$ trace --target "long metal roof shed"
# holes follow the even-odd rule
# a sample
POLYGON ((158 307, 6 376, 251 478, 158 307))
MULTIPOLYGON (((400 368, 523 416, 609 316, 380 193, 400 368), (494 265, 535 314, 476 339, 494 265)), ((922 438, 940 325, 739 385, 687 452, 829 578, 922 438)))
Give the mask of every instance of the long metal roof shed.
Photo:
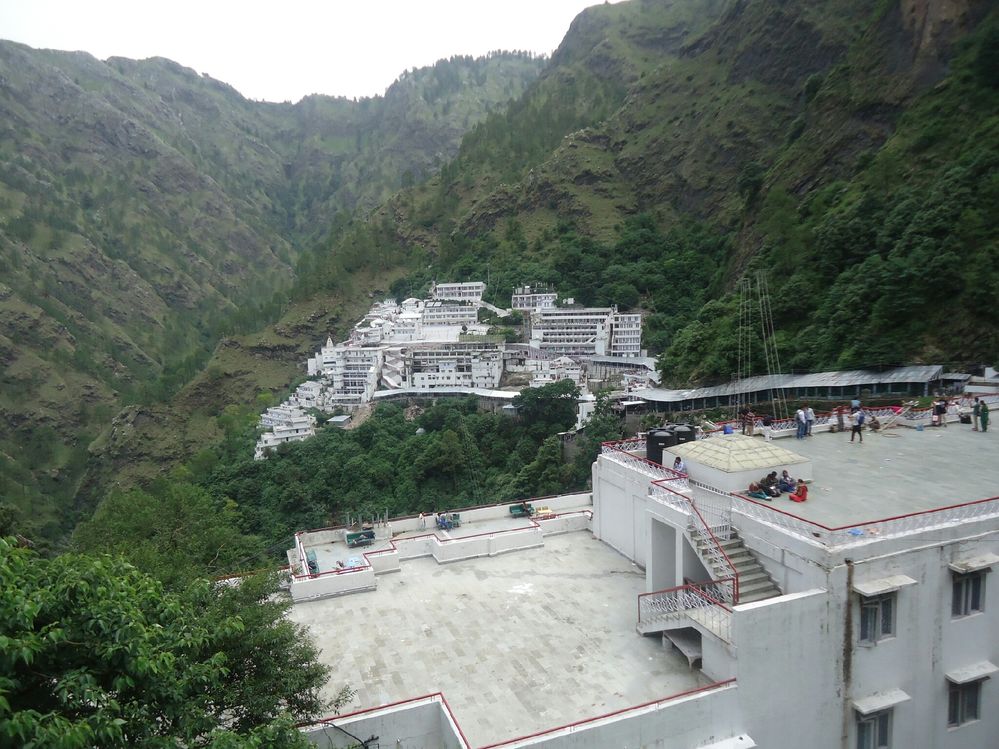
POLYGON ((939 365, 915 365, 882 371, 870 370, 850 370, 803 374, 783 374, 758 376, 710 387, 686 389, 667 389, 653 388, 634 391, 632 395, 649 401, 661 403, 676 403, 707 398, 717 398, 758 393, 776 389, 795 390, 803 388, 839 388, 881 385, 930 383, 941 378, 943 368, 939 365))

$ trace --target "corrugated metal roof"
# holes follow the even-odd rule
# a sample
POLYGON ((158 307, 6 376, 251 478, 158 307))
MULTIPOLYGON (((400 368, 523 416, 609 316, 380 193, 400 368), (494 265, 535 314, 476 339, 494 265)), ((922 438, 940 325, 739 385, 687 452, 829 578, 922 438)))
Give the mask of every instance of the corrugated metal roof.
POLYGON ((892 369, 879 372, 875 370, 851 370, 792 375, 784 374, 757 376, 717 386, 687 389, 647 389, 635 391, 633 395, 647 400, 670 403, 703 398, 721 397, 744 394, 779 388, 828 387, 844 387, 883 384, 908 383, 922 383, 940 379, 942 375, 942 365, 919 365, 892 369))

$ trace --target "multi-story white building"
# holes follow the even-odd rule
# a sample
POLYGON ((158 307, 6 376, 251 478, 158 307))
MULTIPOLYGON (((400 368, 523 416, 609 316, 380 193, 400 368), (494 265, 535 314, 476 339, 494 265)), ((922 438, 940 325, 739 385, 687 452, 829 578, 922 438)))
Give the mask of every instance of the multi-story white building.
POLYGON ((324 381, 327 405, 331 407, 341 406, 348 407, 357 406, 369 401, 378 387, 384 352, 382 347, 357 346, 342 344, 328 350, 324 346, 323 353, 323 366, 321 372, 324 381))
POLYGON ((467 387, 489 389, 498 387, 503 371, 502 352, 497 344, 479 343, 446 343, 435 346, 424 346, 414 347, 406 351, 407 386, 422 389, 440 387, 467 387))
POLYGON ((269 431, 265 431, 259 438, 255 448, 254 459, 259 460, 264 459, 267 450, 288 442, 302 441, 314 435, 316 421, 314 417, 297 409, 282 407, 269 408, 266 414, 261 419, 261 424, 270 427, 269 431))
POLYGON ((614 357, 629 358, 637 358, 642 356, 641 342, 642 328, 642 316, 638 313, 614 313, 611 317, 611 329, 609 355, 614 357))
POLYGON ((999 559, 999 474, 992 468, 990 436, 956 424, 945 430, 895 428, 886 434, 865 432, 863 445, 819 423, 812 439, 765 441, 762 437, 716 436, 666 448, 661 464, 683 458, 687 475, 646 460, 644 440, 606 445, 593 467, 593 494, 535 500, 538 518, 514 519, 503 505, 462 509, 462 526, 443 533, 420 527, 417 518, 400 518, 376 530, 375 544, 346 574, 334 562, 352 553, 330 529, 298 535, 290 555, 295 621, 348 623, 358 605, 343 597, 308 602, 310 598, 358 590, 379 613, 355 626, 311 627, 318 644, 335 655, 333 689, 350 682, 360 693, 348 713, 303 729, 318 747, 348 747, 355 736, 404 737, 411 747, 731 749, 754 747, 836 749, 981 749, 995 746, 999 722, 999 591, 995 577, 999 559), (716 488, 713 484, 784 469, 812 478, 806 502, 758 500, 716 488), (319 555, 320 571, 305 571, 308 550, 319 555), (371 658, 374 641, 381 644, 379 662, 371 658))
POLYGON ((559 355, 582 356, 607 354, 610 337, 610 325, 614 310, 610 308, 563 307, 559 308, 543 309, 532 313, 529 324, 530 346, 559 355))
POLYGON ((486 286, 484 282, 456 282, 454 283, 436 283, 431 286, 430 295, 433 300, 463 301, 472 304, 478 304, 482 299, 486 286))
POLYGON ((422 324, 424 328, 434 326, 471 326, 477 324, 477 305, 465 302, 442 301, 427 301, 422 308, 422 324))
POLYGON ((556 306, 557 292, 547 287, 534 287, 527 285, 515 289, 512 295, 511 309, 531 312, 546 309, 551 309, 556 306))

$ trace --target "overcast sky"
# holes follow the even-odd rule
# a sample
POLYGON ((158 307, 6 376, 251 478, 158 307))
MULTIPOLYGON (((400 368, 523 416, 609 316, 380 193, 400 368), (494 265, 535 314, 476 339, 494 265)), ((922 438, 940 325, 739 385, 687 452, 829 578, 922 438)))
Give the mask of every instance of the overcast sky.
POLYGON ((87 51, 103 60, 110 56, 137 58, 163 56, 232 85, 248 98, 275 101, 295 101, 311 92, 352 97, 379 94, 405 69, 424 66, 455 54, 481 55, 496 49, 518 49, 550 54, 558 45, 576 14, 596 0, 275 0, 268 1, 193 0, 0 0, 0 36, 40 48, 87 51))

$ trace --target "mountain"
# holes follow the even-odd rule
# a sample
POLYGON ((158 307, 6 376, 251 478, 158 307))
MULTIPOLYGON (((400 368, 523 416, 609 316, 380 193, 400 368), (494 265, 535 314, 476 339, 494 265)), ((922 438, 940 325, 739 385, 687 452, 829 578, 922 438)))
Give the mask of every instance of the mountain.
POLYGON ((367 210, 404 185, 415 185, 456 152, 462 133, 534 80, 545 61, 524 53, 496 53, 484 58, 455 57, 403 75, 381 96, 357 100, 312 95, 294 105, 247 101, 231 87, 164 59, 100 61, 86 54, 39 50, 0 41, 0 363, 0 491, 54 534, 69 522, 63 507, 75 494, 94 438, 110 435, 111 419, 122 405, 158 403, 201 369, 219 337, 272 320, 288 299, 300 256, 334 230, 340 217, 367 210))
MULTIPOLYGON (((988 0, 806 0, 791 4, 768 0, 634 0, 588 8, 574 21, 555 55, 509 104, 492 107, 447 156, 388 168, 389 148, 366 149, 365 120, 356 108, 353 155, 337 160, 350 139, 334 126, 287 125, 283 105, 248 104, 258 139, 280 158, 280 179, 244 155, 236 158, 216 128, 238 130, 236 109, 216 124, 211 106, 185 108, 184 117, 199 117, 199 165, 218 170, 217 184, 229 178, 234 201, 258 195, 266 207, 247 230, 281 226, 269 250, 289 267, 286 286, 263 272, 274 306, 213 329, 224 336, 207 363, 199 358, 180 368, 162 394, 185 382, 170 400, 129 404, 72 464, 87 467, 79 496, 94 502, 109 485, 140 482, 186 460, 191 471, 211 471, 258 412, 302 377, 301 361, 329 335, 342 333, 376 294, 408 294, 435 279, 489 278, 491 301, 502 301, 515 283, 546 281, 580 301, 645 311, 645 341, 669 382, 679 384, 724 380, 737 368, 739 279, 762 277, 769 286, 780 359, 786 370, 931 361, 960 365, 996 361, 999 339, 994 298, 999 289, 997 228, 999 13, 988 0), (382 175, 363 189, 338 181, 338 174, 382 175), (279 321, 262 325, 279 308, 279 321)), ((21 340, 46 337, 57 351, 58 329, 46 330, 47 314, 22 324, 21 340)), ((348 103, 305 100, 294 111, 302 118, 348 103)), ((218 106, 228 88, 191 78, 212 92, 208 103, 218 106)), ((21 402, 37 403, 43 387, 23 385, 21 402)), ((18 465, 51 465, 54 456, 27 457, 18 465)), ((4 207, 18 227, 20 202, 4 207)), ((67 361, 65 377, 80 377, 81 368, 67 361)), ((127 401, 108 395, 109 408, 127 401)))
MULTIPOLYGON (((490 277, 497 300, 516 283, 539 280, 556 283, 562 292, 586 303, 618 303, 647 312, 646 343, 659 358, 667 381, 680 385, 728 378, 737 369, 738 281, 762 273, 770 288, 778 348, 784 368, 817 369, 931 361, 963 366, 999 359, 999 320, 986 300, 998 285, 995 175, 997 158, 995 57, 998 10, 986 0, 781 3, 765 0, 701 3, 633 2, 592 7, 577 18, 545 73, 504 112, 491 114, 464 138, 458 156, 433 179, 394 198, 325 256, 334 279, 373 226, 387 241, 420 257, 398 289, 422 286, 432 277, 490 277)), ((767 371, 761 356, 754 371, 767 371)))

